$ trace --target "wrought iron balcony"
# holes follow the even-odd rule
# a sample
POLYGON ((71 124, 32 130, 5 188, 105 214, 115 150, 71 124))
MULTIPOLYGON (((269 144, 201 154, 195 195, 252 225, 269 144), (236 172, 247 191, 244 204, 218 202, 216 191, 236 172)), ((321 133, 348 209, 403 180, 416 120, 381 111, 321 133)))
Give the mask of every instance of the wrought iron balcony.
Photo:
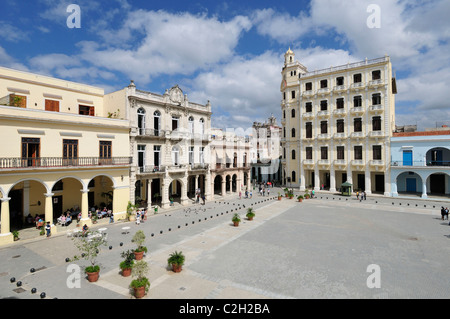
POLYGON ((62 157, 48 157, 26 158, 0 158, 0 169, 11 169, 34 168, 56 168, 79 167, 94 167, 98 166, 121 165, 132 165, 132 157, 113 157, 109 158, 93 157, 64 158, 62 157))
POLYGON ((142 174, 154 174, 163 173, 166 171, 166 167, 164 166, 157 166, 151 165, 148 165, 140 167, 138 172, 142 174))

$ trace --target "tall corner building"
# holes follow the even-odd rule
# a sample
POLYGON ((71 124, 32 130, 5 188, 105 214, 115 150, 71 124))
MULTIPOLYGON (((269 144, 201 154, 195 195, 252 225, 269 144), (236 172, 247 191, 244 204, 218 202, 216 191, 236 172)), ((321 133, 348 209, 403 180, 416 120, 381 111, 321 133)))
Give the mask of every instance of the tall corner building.
POLYGON ((351 182, 354 191, 364 191, 368 194, 376 192, 389 196, 390 190, 389 166, 390 162, 390 139, 395 128, 395 105, 396 83, 392 73, 392 68, 389 56, 323 69, 311 72, 295 59, 295 53, 290 49, 286 52, 282 75, 281 89, 282 99, 281 103, 282 115, 283 181, 286 186, 299 187, 301 191, 306 189, 338 191, 343 182, 351 182))

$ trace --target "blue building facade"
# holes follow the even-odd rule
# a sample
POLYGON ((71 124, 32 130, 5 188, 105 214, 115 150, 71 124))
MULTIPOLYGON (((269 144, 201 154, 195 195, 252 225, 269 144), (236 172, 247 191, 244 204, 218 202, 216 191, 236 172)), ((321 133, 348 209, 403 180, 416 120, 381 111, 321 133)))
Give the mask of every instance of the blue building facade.
POLYGON ((425 132, 394 133, 390 143, 391 151, 390 179, 391 181, 391 196, 395 197, 412 195, 426 198, 431 195, 442 196, 449 196, 450 192, 450 131, 427 131, 425 132))

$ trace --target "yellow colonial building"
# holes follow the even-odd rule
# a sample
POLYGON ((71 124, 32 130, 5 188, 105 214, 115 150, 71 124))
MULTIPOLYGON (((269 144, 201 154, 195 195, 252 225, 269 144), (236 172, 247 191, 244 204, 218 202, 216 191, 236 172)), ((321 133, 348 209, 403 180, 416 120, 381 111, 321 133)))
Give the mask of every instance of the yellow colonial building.
POLYGON ((100 88, 39 75, 0 67, 0 133, 2 137, 0 152, 0 182, 1 218, 0 245, 14 241, 11 231, 29 226, 29 215, 34 219, 36 215, 40 215, 52 224, 52 233, 56 230, 54 226, 57 217, 70 210, 73 216, 81 212, 81 223, 90 226, 89 211, 92 207, 107 207, 112 210, 116 218, 124 218, 129 197, 129 168, 131 164, 129 145, 129 121, 116 118, 118 114, 108 114, 103 106, 104 90, 100 88))
POLYGON ((389 56, 387 56, 310 72, 302 64, 295 60, 295 53, 289 49, 285 55, 281 87, 282 99, 281 103, 282 115, 283 176, 285 184, 298 187, 302 190, 309 188, 337 191, 344 182, 352 183, 354 190, 364 191, 368 194, 376 192, 388 195, 390 191, 389 165, 390 161, 390 138, 395 127, 395 103, 396 85, 389 56))

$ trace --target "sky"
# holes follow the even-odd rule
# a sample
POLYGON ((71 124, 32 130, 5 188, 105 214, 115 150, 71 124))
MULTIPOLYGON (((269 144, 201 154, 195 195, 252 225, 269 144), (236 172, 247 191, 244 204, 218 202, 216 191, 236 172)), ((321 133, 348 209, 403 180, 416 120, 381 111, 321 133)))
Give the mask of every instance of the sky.
POLYGON ((398 92, 396 96, 396 125, 418 125, 419 130, 444 124, 450 125, 450 105, 447 86, 450 82, 450 0, 444 0, 282 0, 278 1, 256 0, 227 1, 197 0, 180 1, 126 0, 26 0, 20 1, 0 0, 0 66, 22 70, 101 87, 108 93, 125 88, 133 79, 138 89, 160 94, 178 84, 191 102, 206 104, 209 99, 212 105, 212 126, 219 128, 249 129, 254 121, 264 122, 272 114, 280 120, 281 112, 281 71, 284 64, 284 54, 290 47, 295 53, 296 59, 311 71, 389 55, 396 76, 398 92), (78 6, 78 11, 69 6, 74 4, 78 6))

